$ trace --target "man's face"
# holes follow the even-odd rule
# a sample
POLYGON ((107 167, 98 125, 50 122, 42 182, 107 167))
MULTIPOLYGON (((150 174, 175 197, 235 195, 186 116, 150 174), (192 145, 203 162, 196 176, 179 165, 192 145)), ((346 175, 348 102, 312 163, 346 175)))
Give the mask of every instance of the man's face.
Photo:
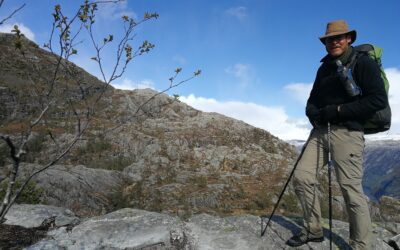
POLYGON ((350 43, 351 43, 351 39, 350 35, 343 34, 345 35, 341 35, 329 37, 325 39, 325 43, 326 51, 333 57, 338 57, 342 55, 348 48, 350 43))

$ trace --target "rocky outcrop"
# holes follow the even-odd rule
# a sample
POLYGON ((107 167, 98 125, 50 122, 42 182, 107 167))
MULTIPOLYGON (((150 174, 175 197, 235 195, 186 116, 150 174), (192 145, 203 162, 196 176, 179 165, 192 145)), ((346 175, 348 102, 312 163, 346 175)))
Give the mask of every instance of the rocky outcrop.
MULTIPOLYGON (((89 108, 91 116, 90 126, 68 155, 59 162, 66 169, 41 173, 35 180, 44 191, 41 199, 43 203, 67 207, 80 215, 91 212, 98 214, 108 212, 110 207, 117 209, 126 206, 154 211, 167 211, 185 216, 199 212, 226 214, 249 212, 260 213, 271 208, 272 201, 284 181, 296 155, 294 148, 266 131, 251 126, 245 123, 219 114, 201 112, 167 95, 148 89, 144 90, 126 91, 108 88, 93 110, 89 108), (105 170, 116 177, 107 186, 104 178, 105 170), (100 192, 95 190, 97 178, 100 192), (79 175, 86 176, 79 183, 79 175), (110 193, 115 193, 115 197, 110 200, 110 193), (73 191, 67 194, 68 187, 73 191), (51 184, 46 184, 47 179, 51 184)), ((24 56, 14 47, 11 34, 0 45, 0 99, 6 103, 1 107, 0 132, 8 134, 17 141, 46 101, 50 98, 54 103, 38 126, 34 129, 27 146, 27 153, 21 162, 43 165, 57 156, 73 137, 75 129, 83 122, 86 113, 85 108, 104 84, 78 67, 64 61, 55 82, 48 79, 57 64, 58 57, 30 43, 24 44, 24 56), (25 92, 26 88, 35 89, 35 95, 25 92), (81 114, 81 123, 77 122, 77 114, 81 114), (52 89, 51 97, 45 96, 52 89)), ((7 146, 0 142, 0 152, 7 152, 7 146)), ((6 165, 11 163, 1 154, 0 161, 6 165)), ((0 174, 1 179, 8 173, 0 174)))
MULTIPOLYGON (((47 237, 25 249, 142 249, 189 249, 193 250, 202 249, 235 249, 239 250, 256 249, 291 249, 284 243, 292 234, 298 232, 300 228, 298 220, 279 216, 274 217, 273 221, 265 236, 260 238, 261 222, 259 217, 251 215, 221 217, 204 214, 193 215, 188 221, 183 221, 176 217, 165 214, 133 209, 122 209, 105 215, 91 218, 82 221, 71 229, 59 225, 50 230, 47 237)), ((13 211, 17 211, 21 221, 6 221, 10 224, 28 224, 33 225, 38 223, 37 217, 45 219, 43 206, 38 209, 34 206, 18 205, 8 216, 13 216, 13 211), (35 216, 33 211, 38 211, 39 216, 35 216), (29 220, 35 220, 34 224, 29 220)), ((333 242, 335 247, 342 249, 350 249, 347 244, 348 234, 348 224, 340 221, 334 221, 333 242)), ((373 231, 373 249, 393 249, 386 243, 393 237, 391 233, 376 226, 373 231)), ((297 249, 329 249, 328 231, 324 230, 325 241, 321 243, 310 243, 297 249)), ((66 217, 61 208, 58 213, 53 213, 54 207, 49 207, 48 216, 56 216, 56 221, 60 217, 66 217)), ((400 239, 394 238, 398 245, 400 239)))
MULTIPOLYGON (((118 171, 88 168, 79 165, 75 166, 56 165, 35 176, 33 180, 36 189, 40 191, 40 195, 41 203, 50 205, 66 207, 74 211, 80 216, 91 216, 95 214, 103 214, 112 210, 115 193, 119 192, 124 182, 123 175, 118 171)), ((43 166, 36 164, 22 164, 20 171, 20 175, 17 180, 24 180, 27 175, 43 166)))

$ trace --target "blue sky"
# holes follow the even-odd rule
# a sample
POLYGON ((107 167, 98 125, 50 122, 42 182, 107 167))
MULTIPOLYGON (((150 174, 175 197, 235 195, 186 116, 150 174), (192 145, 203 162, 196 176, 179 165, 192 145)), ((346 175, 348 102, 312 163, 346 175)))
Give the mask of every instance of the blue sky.
MULTIPOLYGON (((390 101, 393 112, 393 126, 390 132, 383 135, 400 134, 400 34, 398 26, 400 22, 400 0, 372 1, 357 1, 267 0, 221 0, 217 1, 201 0, 129 0, 117 5, 108 5, 99 11, 96 34, 100 39, 109 34, 118 35, 121 22, 119 17, 126 14, 139 19, 145 12, 156 12, 160 15, 158 19, 147 22, 136 30, 137 35, 133 43, 134 48, 146 39, 155 44, 155 49, 148 54, 134 60, 123 77, 114 82, 115 87, 127 89, 150 87, 159 91, 168 87, 168 79, 177 67, 183 67, 182 77, 189 76, 197 69, 203 70, 201 76, 170 92, 169 94, 179 94, 181 100, 200 110, 218 112, 267 130, 282 139, 306 139, 310 126, 304 114, 305 103, 321 59, 325 54, 325 50, 318 37, 324 34, 327 22, 339 19, 347 19, 351 29, 356 29, 359 35, 355 44, 375 43, 384 49, 383 63, 391 85, 390 94, 390 101)), ((0 19, 24 2, 27 6, 0 28, 4 32, 9 31, 12 24, 18 24, 28 36, 41 46, 48 40, 52 20, 51 13, 55 4, 60 3, 63 9, 70 13, 78 7, 81 1, 75 0, 64 1, 42 0, 6 0, 0 11, 0 19)), ((83 40, 73 61, 95 75, 100 76, 94 63, 89 59, 94 54, 89 48, 87 40, 83 40)), ((103 57, 111 59, 113 55, 109 52, 103 57)))

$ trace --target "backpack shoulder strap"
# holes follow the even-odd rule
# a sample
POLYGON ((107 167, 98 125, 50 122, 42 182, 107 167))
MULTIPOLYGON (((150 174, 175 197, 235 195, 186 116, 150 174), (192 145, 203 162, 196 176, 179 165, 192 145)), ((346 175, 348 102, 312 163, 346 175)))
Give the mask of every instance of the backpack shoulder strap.
POLYGON ((354 68, 358 59, 359 58, 364 55, 368 55, 368 52, 372 50, 373 50, 373 46, 370 44, 363 44, 356 46, 352 49, 354 49, 354 53, 352 55, 349 61, 346 65, 346 67, 350 68, 353 72, 354 70, 354 68))

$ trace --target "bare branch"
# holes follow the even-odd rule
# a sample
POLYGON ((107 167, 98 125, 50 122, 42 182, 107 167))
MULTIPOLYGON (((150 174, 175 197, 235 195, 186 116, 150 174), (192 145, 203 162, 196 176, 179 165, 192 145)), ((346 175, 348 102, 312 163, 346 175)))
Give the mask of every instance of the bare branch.
MULTIPOLYGON (((0 21, 0 25, 3 25, 6 21, 10 19, 18 12, 23 8, 24 8, 26 4, 25 3, 23 4, 18 8, 13 11, 9 16, 0 21)), ((2 3, 3 5, 4 0, 2 0, 0 3, 0 7, 2 7, 2 3)))
MULTIPOLYGON (((191 80, 196 77, 197 77, 201 74, 201 70, 199 70, 195 71, 191 77, 185 79, 178 82, 179 83, 174 83, 175 80, 178 74, 181 73, 182 69, 178 68, 179 69, 175 70, 175 75, 169 79, 170 83, 169 87, 168 87, 161 91, 155 94, 149 98, 144 102, 138 106, 134 112, 131 117, 131 119, 128 119, 125 123, 131 121, 132 118, 137 118, 140 111, 143 111, 143 108, 158 96, 167 92, 172 89, 181 85, 191 80)), ((121 123, 114 127, 108 130, 107 131, 107 132, 112 131, 124 125, 124 123, 121 123)))

